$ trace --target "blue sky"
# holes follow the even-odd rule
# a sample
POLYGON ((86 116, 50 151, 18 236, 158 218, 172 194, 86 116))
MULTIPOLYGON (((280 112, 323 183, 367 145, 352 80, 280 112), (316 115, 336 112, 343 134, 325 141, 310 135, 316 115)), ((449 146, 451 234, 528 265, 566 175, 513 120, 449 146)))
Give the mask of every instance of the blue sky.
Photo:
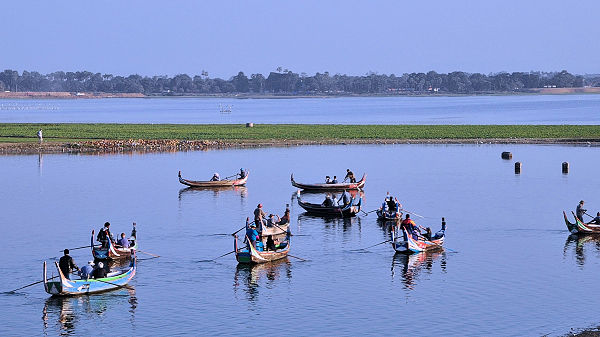
POLYGON ((371 71, 390 74, 435 70, 442 73, 458 70, 472 72, 527 71, 531 70, 552 71, 568 70, 574 73, 600 73, 600 0, 560 1, 493 0, 471 1, 399 1, 211 1, 130 1, 4 1, 0 6, 2 21, 2 36, 0 40, 0 69, 35 70, 44 73, 59 70, 86 70, 111 74, 172 75, 180 73, 197 74, 206 69, 211 77, 228 77, 238 72, 267 74, 280 66, 296 72, 325 72, 358 75, 371 71))

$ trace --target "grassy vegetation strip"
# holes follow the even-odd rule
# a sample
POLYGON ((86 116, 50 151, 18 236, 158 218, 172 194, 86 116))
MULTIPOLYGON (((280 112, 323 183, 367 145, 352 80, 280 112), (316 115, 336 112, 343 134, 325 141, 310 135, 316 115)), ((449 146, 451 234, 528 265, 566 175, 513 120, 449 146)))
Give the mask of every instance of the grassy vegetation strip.
POLYGON ((357 139, 361 140, 378 139, 505 139, 511 138, 532 139, 572 139, 595 140, 600 139, 600 125, 323 125, 301 124, 256 124, 251 129, 241 125, 198 124, 196 125, 184 124, 28 124, 6 123, 0 125, 0 142, 27 142, 36 141, 36 131, 42 128, 45 141, 63 141, 105 139, 114 140, 137 139, 219 140, 334 140, 357 139))

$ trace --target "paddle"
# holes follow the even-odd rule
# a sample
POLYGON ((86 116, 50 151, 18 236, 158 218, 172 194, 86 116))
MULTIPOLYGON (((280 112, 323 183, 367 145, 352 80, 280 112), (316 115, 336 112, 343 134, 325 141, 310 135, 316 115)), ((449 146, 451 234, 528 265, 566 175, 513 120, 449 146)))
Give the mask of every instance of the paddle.
POLYGON ((95 279, 93 280, 105 283, 119 287, 122 287, 131 290, 135 290, 135 289, 127 285, 119 285, 111 282, 100 280, 102 279, 95 279))
POLYGON ((367 212, 366 212, 362 210, 360 211, 362 212, 367 216, 369 216, 367 215, 373 212, 376 212, 378 209, 374 210, 371 211, 367 212))
MULTIPOLYGON (((276 227, 283 231, 283 233, 276 233, 279 234, 287 233, 288 232, 276 224, 274 223, 273 223, 276 227)), ((295 236, 290 232, 289 235, 291 236, 295 236)))
MULTIPOLYGON (((17 291, 34 285, 44 282, 44 280, 41 280, 19 288, 9 291, 3 292, 4 294, 8 294, 13 293, 17 291)), ((58 275, 53 277, 52 277, 47 280, 50 280, 59 277, 58 275)))
POLYGON ((407 213, 411 213, 409 214, 414 215, 421 218, 426 218, 423 216, 418 214, 405 209, 401 209, 401 210, 406 212, 407 213))
POLYGON ((288 254, 287 256, 291 257, 307 262, 311 261, 309 260, 308 260, 295 256, 288 254))
POLYGON ((135 251, 138 252, 140 252, 154 257, 157 258, 161 256, 150 253, 140 250, 135 251))
POLYGON ((386 243, 393 241, 389 239, 385 241, 379 243, 365 248, 350 250, 351 251, 355 251, 366 250, 373 247, 386 243))
POLYGON ((595 217, 590 215, 586 212, 583 213, 586 215, 587 215, 592 218, 596 218, 595 217))
POLYGON ((235 252, 235 250, 232 251, 227 253, 213 259, 207 260, 201 260, 197 262, 210 262, 215 261, 215 260, 225 256, 231 254, 235 252))
MULTIPOLYGON (((74 250, 87 248, 91 248, 91 246, 89 245, 85 246, 83 246, 75 248, 69 248, 69 250, 74 250)), ((102 245, 97 244, 99 245, 94 245, 94 247, 98 247, 102 245)), ((63 252, 62 250, 59 252, 63 252)))

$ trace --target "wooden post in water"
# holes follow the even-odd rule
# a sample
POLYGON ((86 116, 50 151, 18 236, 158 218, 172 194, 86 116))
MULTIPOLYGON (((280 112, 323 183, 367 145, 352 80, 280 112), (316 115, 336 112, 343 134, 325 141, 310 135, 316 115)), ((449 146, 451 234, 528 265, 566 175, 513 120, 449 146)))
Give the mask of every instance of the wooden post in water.
POLYGON ((253 123, 251 122, 247 123, 246 122, 246 127, 250 128, 253 127, 253 123))
POLYGON ((521 173, 521 169, 522 165, 521 162, 516 162, 515 165, 515 169, 514 167, 515 173, 515 174, 519 174, 521 173))
POLYGON ((510 152, 502 152, 501 157, 503 159, 508 160, 512 159, 512 153, 510 152))
POLYGON ((562 173, 564 174, 568 174, 569 172, 569 163, 567 162, 563 162, 562 165, 562 173))

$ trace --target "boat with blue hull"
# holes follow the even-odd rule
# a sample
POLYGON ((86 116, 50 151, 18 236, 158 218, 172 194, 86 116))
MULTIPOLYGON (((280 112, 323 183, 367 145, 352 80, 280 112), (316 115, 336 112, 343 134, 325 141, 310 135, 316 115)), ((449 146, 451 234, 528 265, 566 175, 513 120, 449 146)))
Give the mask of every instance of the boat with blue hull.
MULTIPOLYGON (((289 222, 287 224, 269 227, 270 226, 264 226, 261 232, 262 234, 260 240, 257 241, 257 248, 250 244, 239 245, 237 235, 234 235, 234 248, 236 259, 238 263, 251 264, 259 264, 278 260, 287 257, 291 247, 290 240, 291 234, 289 228, 289 222), (276 242, 274 250, 263 249, 267 246, 266 241, 269 236, 276 242)), ((244 242, 249 242, 248 236, 244 235, 244 242)))
POLYGON ((53 296, 71 296, 86 295, 114 290, 120 288, 125 287, 136 274, 137 260, 134 256, 128 270, 118 271, 108 273, 107 277, 98 279, 83 279, 71 280, 65 277, 59 267, 58 262, 54 262, 58 272, 59 281, 49 281, 57 277, 52 277, 48 280, 47 273, 47 266, 45 260, 43 266, 43 278, 45 291, 53 296))

